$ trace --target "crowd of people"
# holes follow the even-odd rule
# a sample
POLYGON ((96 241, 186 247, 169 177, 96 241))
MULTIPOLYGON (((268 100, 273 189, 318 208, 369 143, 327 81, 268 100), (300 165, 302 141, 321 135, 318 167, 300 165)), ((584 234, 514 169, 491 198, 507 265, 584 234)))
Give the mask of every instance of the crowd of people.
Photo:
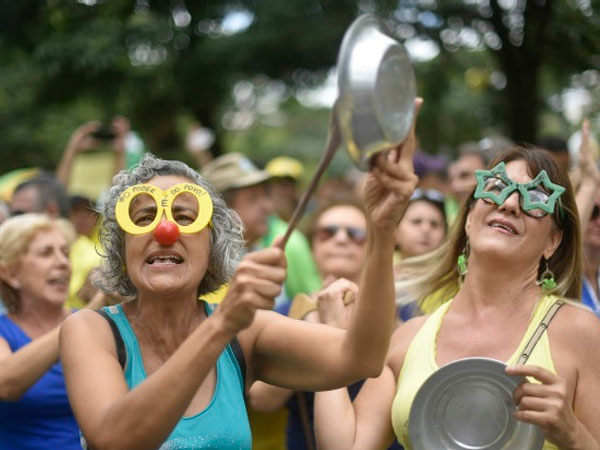
POLYGON ((544 434, 543 449, 600 449, 600 422, 595 411, 600 401, 600 354, 593 343, 600 340, 600 172, 589 149, 589 124, 584 121, 578 162, 569 164, 563 146, 544 140, 535 145, 464 145, 452 161, 418 151, 414 124, 407 139, 398 147, 375 156, 370 171, 336 179, 311 202, 308 216, 283 247, 281 242, 307 174, 301 161, 285 156, 275 157, 262 168, 241 153, 213 156, 207 148, 194 148, 195 167, 147 154, 127 157, 128 119, 117 115, 108 131, 97 122, 87 122, 74 132, 54 173, 37 170, 13 188, 0 214, 0 447, 14 449, 149 448, 340 449, 401 448, 417 450, 409 432, 409 415, 419 389, 439 368, 463 358, 486 357, 506 363, 506 375, 528 377, 514 390, 514 418, 537 426, 544 434), (76 191, 72 182, 77 156, 101 145, 111 149, 111 179, 96 196, 76 191), (534 335, 539 338, 523 365, 523 353, 534 335))

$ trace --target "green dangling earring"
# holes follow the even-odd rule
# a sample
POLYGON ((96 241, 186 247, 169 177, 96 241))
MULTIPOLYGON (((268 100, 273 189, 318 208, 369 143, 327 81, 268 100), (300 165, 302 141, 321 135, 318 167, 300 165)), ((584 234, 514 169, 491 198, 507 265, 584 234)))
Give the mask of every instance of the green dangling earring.
POLYGON ((556 288, 557 284, 553 272, 549 268, 548 260, 544 258, 545 262, 545 269, 540 278, 536 282, 537 285, 542 285, 542 292, 547 292, 551 291, 556 288))
POLYGON ((457 261, 458 271, 459 275, 463 276, 464 277, 468 271, 467 260, 465 253, 463 252, 458 256, 457 261))
POLYGON ((468 237, 465 246, 462 252, 457 259, 457 267, 461 283, 468 271, 468 262, 469 244, 468 237))

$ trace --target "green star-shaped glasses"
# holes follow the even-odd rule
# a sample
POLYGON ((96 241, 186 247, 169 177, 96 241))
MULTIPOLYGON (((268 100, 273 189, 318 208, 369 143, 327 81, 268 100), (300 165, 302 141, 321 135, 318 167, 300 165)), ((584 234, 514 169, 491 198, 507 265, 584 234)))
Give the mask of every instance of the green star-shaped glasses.
POLYGON ((544 169, 532 181, 525 183, 518 183, 510 179, 507 174, 505 163, 501 162, 490 170, 476 170, 475 174, 477 181, 477 187, 473 197, 476 199, 481 199, 487 202, 493 202, 501 206, 514 191, 518 191, 520 195, 519 202, 522 209, 525 213, 533 217, 542 217, 548 214, 554 214, 556 203, 566 188, 552 182, 544 169), (543 186, 544 190, 540 189, 539 186, 543 186))

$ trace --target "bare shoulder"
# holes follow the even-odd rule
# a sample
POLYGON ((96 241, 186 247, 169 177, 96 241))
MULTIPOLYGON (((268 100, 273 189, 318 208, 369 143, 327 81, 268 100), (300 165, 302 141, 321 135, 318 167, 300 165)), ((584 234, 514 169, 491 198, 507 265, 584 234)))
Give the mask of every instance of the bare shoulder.
POLYGON ((574 355, 578 355, 586 358, 594 358, 595 361, 600 360, 600 351, 595 343, 600 342, 600 319, 594 315, 595 314, 579 303, 569 301, 559 310, 548 329, 549 336, 552 347, 561 349, 574 355))
POLYGON ((70 315, 63 323, 61 327, 60 336, 61 347, 64 349, 69 342, 74 343, 78 346, 82 345, 86 346, 90 343, 97 345, 102 345, 106 343, 110 348, 114 348, 114 339, 109 324, 101 315, 94 311, 89 309, 85 309, 76 312, 70 315))
POLYGON ((394 332, 391 339, 391 348, 393 348, 408 342, 409 343, 416 334, 423 324, 427 319, 430 315, 425 315, 421 316, 415 317, 406 322, 402 323, 394 332))
POLYGON ((407 351, 413 339, 427 319, 430 315, 426 315, 413 318, 399 326, 395 331, 392 336, 390 344, 390 348, 387 359, 388 359, 387 363, 392 369, 396 377, 399 375, 407 351))
POLYGON ((596 338, 600 337, 600 320, 591 310, 579 303, 568 300, 558 312, 554 320, 558 326, 552 327, 551 325, 548 330, 553 330, 575 338, 596 338))
POLYGON ((106 321, 95 311, 88 309, 82 309, 68 316, 64 321, 61 328, 63 330, 76 330, 83 327, 91 325, 95 328, 101 323, 106 321))

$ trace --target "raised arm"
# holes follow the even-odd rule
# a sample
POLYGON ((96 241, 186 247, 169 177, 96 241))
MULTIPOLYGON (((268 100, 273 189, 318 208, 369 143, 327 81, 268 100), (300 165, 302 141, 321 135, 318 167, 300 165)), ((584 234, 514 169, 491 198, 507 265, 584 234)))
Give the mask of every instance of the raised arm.
MULTIPOLYGON (((256 377, 271 384, 303 390, 318 390, 344 386, 361 379, 379 375, 382 370, 395 319, 395 302, 392 263, 395 242, 394 232, 418 179, 413 172, 412 160, 415 146, 414 126, 405 142, 399 148, 377 156, 364 184, 363 195, 367 216, 367 253, 354 312, 347 332, 330 327, 289 320, 283 317, 266 317, 267 311, 257 315, 253 363, 256 377)), ((421 103, 420 98, 415 105, 417 113, 421 103)))
POLYGON ((582 140, 580 150, 578 166, 581 178, 579 186, 576 193, 576 201, 578 209, 581 230, 585 230, 590 219, 593 207, 597 196, 600 191, 600 171, 597 166, 591 153, 589 134, 589 120, 585 119, 582 125, 582 140))
MULTIPOLYGON (((329 283, 325 288, 314 294, 316 298, 319 309, 311 312, 305 316, 303 320, 315 323, 324 323, 342 329, 346 329, 351 316, 355 296, 358 291, 358 285, 348 280, 342 278, 329 283)), ((271 385, 257 380, 251 386, 248 393, 249 403, 254 410, 262 412, 271 412, 282 408, 293 394, 293 390, 271 385)))
POLYGON ((97 147, 98 141, 92 137, 91 133, 99 127, 100 122, 96 121, 91 121, 83 124, 73 132, 65 149, 56 170, 56 177, 63 185, 68 186, 71 175, 73 162, 76 155, 81 152, 89 149, 97 147))
MULTIPOLYGON (((107 144, 100 141, 93 136, 93 132, 97 130, 101 124, 99 121, 89 121, 82 125, 73 132, 59 162, 56 171, 56 177, 63 185, 68 186, 71 176, 74 159, 80 153, 107 144)), ((115 134, 115 138, 110 141, 110 146, 114 154, 114 167, 113 174, 116 174, 125 168, 125 141, 130 130, 130 122, 126 117, 120 116, 116 116, 111 123, 111 127, 115 134)))
POLYGON ((96 449, 143 449, 159 447, 172 431, 215 364, 222 351, 239 330, 248 326, 252 322, 256 308, 271 308, 285 278, 285 260, 282 250, 273 248, 247 255, 234 276, 228 293, 218 309, 195 329, 163 365, 150 374, 147 379, 130 391, 117 358, 115 342, 108 324, 98 313, 83 310, 69 318, 62 327, 60 338, 61 355, 69 398, 79 425, 90 446, 96 449))
POLYGON ((113 175, 117 174, 122 170, 126 168, 125 166, 126 140, 130 131, 130 123, 129 119, 123 116, 116 116, 113 120, 111 124, 116 136, 111 143, 111 147, 114 154, 114 162, 113 175))
POLYGON ((339 449, 352 450, 387 448, 394 439, 390 415, 395 388, 395 377, 390 367, 386 365, 378 378, 366 380, 353 403, 346 388, 320 392, 315 393, 314 414, 315 439, 320 450, 335 450, 339 449))
POLYGON ((396 390, 397 377, 400 372, 406 351, 412 339, 424 321, 424 317, 418 317, 401 325, 394 333, 383 372, 378 378, 366 380, 355 400, 351 401, 346 388, 321 392, 317 392, 315 396, 314 413, 315 435, 318 448, 324 450, 334 450, 342 448, 346 450, 356 450, 386 448, 394 439, 391 421, 391 409, 396 390))

